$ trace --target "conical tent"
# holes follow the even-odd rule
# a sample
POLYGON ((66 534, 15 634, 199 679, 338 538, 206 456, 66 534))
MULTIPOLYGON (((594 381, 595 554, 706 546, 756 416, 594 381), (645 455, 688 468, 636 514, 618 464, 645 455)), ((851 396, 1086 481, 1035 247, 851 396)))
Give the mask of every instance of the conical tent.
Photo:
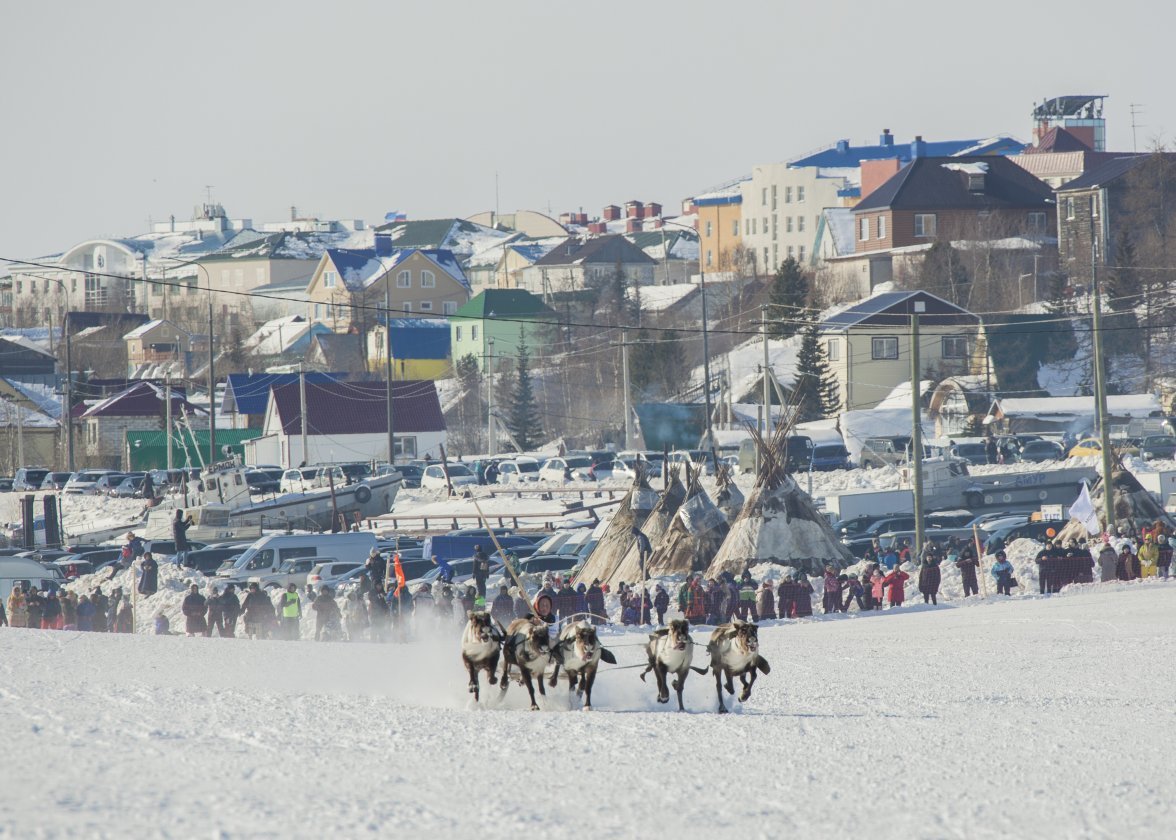
POLYGON ((603 535, 587 559, 584 566, 575 578, 579 581, 590 582, 597 579, 604 582, 618 565, 634 541, 632 528, 642 526, 659 500, 656 493, 650 487, 640 461, 638 463, 637 473, 632 487, 619 506, 603 535))
POLYGON ((653 545, 653 553, 649 566, 649 575, 687 574, 705 569, 718 551, 729 530, 725 515, 714 504, 699 483, 699 473, 687 467, 687 483, 686 498, 659 539, 653 545))
POLYGON ((826 565, 841 569, 855 562, 850 552, 837 538, 827 520, 816 509, 811 499, 787 473, 785 455, 790 426, 782 424, 770 440, 763 438, 754 429, 750 430, 760 452, 761 470, 753 490, 720 550, 707 570, 708 578, 727 571, 738 576, 746 567, 759 563, 773 563, 802 569, 811 576, 822 573, 826 565))
MULTIPOLYGON (((656 545, 671 523, 687 495, 686 488, 679 479, 679 470, 675 467, 670 467, 669 480, 665 491, 641 527, 641 529, 652 545, 656 545)), ((605 581, 613 588, 620 582, 638 582, 641 576, 640 555, 635 537, 633 538, 627 551, 617 566, 605 581)))
MULTIPOLYGON (((1139 482, 1133 474, 1121 467, 1112 471, 1112 482, 1116 527, 1122 526, 1132 531, 1161 522, 1171 528, 1176 528, 1176 521, 1139 482)), ((1091 488, 1090 496, 1097 513, 1100 526, 1104 531, 1106 527, 1105 508, 1105 484, 1100 477, 1091 488)), ((1071 521, 1062 527, 1058 536, 1062 541, 1088 539, 1092 537, 1083 524, 1077 521, 1071 521)))

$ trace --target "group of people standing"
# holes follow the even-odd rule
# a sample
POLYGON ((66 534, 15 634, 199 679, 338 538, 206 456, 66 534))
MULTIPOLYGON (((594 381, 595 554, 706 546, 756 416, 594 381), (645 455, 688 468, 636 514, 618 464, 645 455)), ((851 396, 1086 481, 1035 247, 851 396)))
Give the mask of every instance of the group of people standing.
POLYGON ((27 591, 19 584, 14 586, 5 605, 0 602, 0 625, 38 629, 94 632, 133 633, 133 609, 130 599, 124 596, 122 587, 115 587, 107 597, 98 587, 89 595, 66 591, 59 592, 52 590, 40 592, 37 587, 29 587, 27 591))

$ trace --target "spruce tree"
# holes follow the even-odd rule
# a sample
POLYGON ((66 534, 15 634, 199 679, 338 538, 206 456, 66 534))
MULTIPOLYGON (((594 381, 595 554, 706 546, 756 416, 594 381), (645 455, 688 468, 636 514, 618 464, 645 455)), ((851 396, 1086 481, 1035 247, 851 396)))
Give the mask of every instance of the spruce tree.
POLYGON ((780 266, 774 276, 770 288, 769 299, 774 311, 770 312, 769 333, 777 338, 787 338, 797 334, 801 328, 796 322, 804 318, 809 295, 809 281, 806 273, 799 262, 793 257, 788 257, 780 266))
POLYGON ((521 336, 517 351, 517 362, 515 380, 511 395, 511 404, 508 408, 506 426, 523 452, 533 450, 541 443, 541 437, 543 433, 538 405, 533 390, 529 364, 529 356, 525 340, 525 336, 521 336))
POLYGON ((832 373, 819 334, 819 329, 816 319, 810 318, 803 329, 801 346, 798 354, 797 377, 794 389, 794 398, 797 408, 799 423, 822 419, 838 412, 840 408, 840 401, 836 379, 832 373))

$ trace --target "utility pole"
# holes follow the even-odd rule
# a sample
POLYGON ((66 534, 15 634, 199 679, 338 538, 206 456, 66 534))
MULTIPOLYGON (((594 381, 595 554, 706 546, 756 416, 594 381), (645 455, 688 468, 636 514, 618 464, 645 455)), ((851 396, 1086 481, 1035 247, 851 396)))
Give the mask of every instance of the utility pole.
POLYGON ((706 415, 706 433, 708 449, 711 456, 713 473, 718 473, 712 422, 712 408, 710 388, 711 380, 709 350, 709 337, 705 275, 705 259, 701 253, 701 246, 699 268, 704 361, 704 392, 706 415))
POLYGON ((394 431, 393 374, 392 343, 390 317, 390 309, 389 292, 387 288, 385 292, 386 368, 386 381, 387 385, 386 408, 388 460, 390 465, 395 466, 394 431))
POLYGON ((66 426, 67 458, 67 468, 72 473, 75 468, 75 459, 72 414, 72 367, 71 336, 69 326, 69 313, 67 312, 63 320, 66 333, 66 366, 65 397, 62 417, 66 426))
POLYGON ((634 441, 635 435, 633 426, 632 409, 630 391, 629 346, 627 339, 627 331, 622 330, 622 337, 623 398, 625 417, 625 449, 631 449, 635 447, 634 441))
POLYGON ((211 282, 205 270, 206 280, 209 286, 208 321, 209 332, 208 365, 209 416, 209 458, 208 462, 210 465, 218 461, 216 446, 216 388, 213 319, 213 304, 211 282))
MULTIPOLYGON (((308 453, 308 425, 307 408, 306 383, 304 363, 300 362, 299 367, 300 405, 301 430, 302 444, 302 452, 301 465, 309 464, 308 453)), ((291 464, 287 466, 295 466, 291 464)))
POLYGON ((763 339, 763 378, 762 382, 763 402, 762 434, 767 438, 772 425, 770 408, 771 404, 769 379, 769 344, 767 318, 767 306, 763 305, 761 309, 761 328, 763 339))
POLYGON ((915 301, 911 315, 910 353, 911 361, 912 419, 912 435, 911 439, 913 480, 912 485, 914 500, 915 537, 914 558, 917 562, 921 555, 924 540, 923 487, 922 461, 923 455, 921 432, 921 423, 919 329, 919 312, 925 307, 921 301, 915 301))
POLYGON ((491 456, 496 455, 494 420, 493 412, 494 408, 494 338, 489 338, 488 343, 488 351, 486 359, 487 399, 488 408, 487 429, 488 438, 487 443, 487 454, 491 456))
POLYGON ((165 436, 166 458, 166 467, 170 472, 173 468, 173 459, 171 441, 173 424, 172 415, 172 398, 171 377, 170 372, 165 378, 165 436))
POLYGON ((1114 496, 1112 474, 1112 455, 1107 414, 1106 373, 1103 352, 1101 321, 1101 294, 1097 271, 1097 247, 1092 218, 1091 241, 1091 267, 1093 302, 1093 335, 1095 363, 1095 395, 1102 461, 1104 508, 1106 522, 1105 533, 1115 533, 1114 496))

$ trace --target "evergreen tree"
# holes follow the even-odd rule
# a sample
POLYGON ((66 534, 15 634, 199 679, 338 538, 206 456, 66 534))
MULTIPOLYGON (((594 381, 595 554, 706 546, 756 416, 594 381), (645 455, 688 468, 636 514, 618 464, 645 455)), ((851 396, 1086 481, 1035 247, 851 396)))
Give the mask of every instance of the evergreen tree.
POLYGON ((970 280, 967 270, 956 251, 949 242, 939 240, 934 243, 926 253, 917 275, 918 287, 960 306, 967 306, 970 289, 970 280))
POLYGON ((460 432, 465 451, 479 451, 482 431, 484 427, 484 414, 480 395, 481 389, 481 374, 476 356, 468 354, 457 360, 455 367, 456 376, 461 388, 461 395, 458 406, 460 432))
POLYGON ((775 310, 770 313, 769 333, 776 338, 788 338, 798 333, 801 327, 795 322, 804 318, 809 296, 809 278, 799 262, 793 257, 788 257, 780 266, 772 280, 769 293, 769 300, 775 310))
POLYGON ((1134 241, 1129 230, 1124 228, 1120 230, 1115 239, 1115 265, 1103 287, 1104 292, 1107 297, 1110 308, 1117 312, 1126 312, 1134 309, 1142 303, 1142 283, 1137 269, 1138 261, 1134 241))
POLYGON ((837 381, 830 368, 819 334, 819 328, 815 318, 811 318, 803 329, 801 345, 798 356, 797 379, 794 389, 794 398, 797 408, 799 422, 807 422, 824 418, 835 413, 841 408, 837 381))
POLYGON ((529 356, 525 340, 525 336, 521 336, 517 351, 517 362, 515 379, 510 398, 511 402, 506 413, 507 417, 506 426, 523 451, 529 451, 539 446, 543 432, 538 405, 533 390, 529 362, 529 356))

